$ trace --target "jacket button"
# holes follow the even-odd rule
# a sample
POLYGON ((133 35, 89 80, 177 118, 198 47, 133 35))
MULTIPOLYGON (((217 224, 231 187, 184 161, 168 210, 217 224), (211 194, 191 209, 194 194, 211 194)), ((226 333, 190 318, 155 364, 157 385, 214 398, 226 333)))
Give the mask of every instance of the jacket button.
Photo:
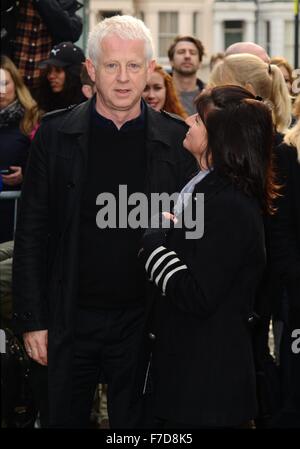
POLYGON ((26 312, 23 314, 23 318, 26 320, 29 320, 31 318, 32 314, 31 312, 26 312))
POLYGON ((156 339, 156 335, 150 332, 148 335, 151 340, 155 340, 156 339))
POLYGON ((74 188, 75 187, 75 183, 74 182, 70 182, 67 184, 67 188, 74 188))
POLYGON ((16 313, 13 313, 13 317, 16 318, 18 317, 18 313, 14 312, 16 313))

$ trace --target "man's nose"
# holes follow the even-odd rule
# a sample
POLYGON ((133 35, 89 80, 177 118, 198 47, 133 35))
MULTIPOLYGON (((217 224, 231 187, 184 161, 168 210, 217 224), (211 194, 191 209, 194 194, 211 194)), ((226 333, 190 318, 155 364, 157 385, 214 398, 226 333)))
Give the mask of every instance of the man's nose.
POLYGON ((128 81, 128 77, 127 68, 126 66, 121 66, 121 64, 118 70, 117 79, 120 81, 124 82, 128 81))

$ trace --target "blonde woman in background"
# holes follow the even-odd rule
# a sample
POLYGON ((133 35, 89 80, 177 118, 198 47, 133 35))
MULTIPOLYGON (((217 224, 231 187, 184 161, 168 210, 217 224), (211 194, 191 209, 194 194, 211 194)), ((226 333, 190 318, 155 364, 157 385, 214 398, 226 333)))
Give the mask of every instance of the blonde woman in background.
POLYGON ((231 84, 239 85, 247 89, 257 96, 268 102, 272 108, 273 122, 277 132, 282 133, 288 128, 291 120, 291 103, 288 89, 283 76, 280 70, 276 65, 266 63, 256 56, 248 54, 238 54, 228 56, 221 62, 215 66, 210 76, 208 85, 212 87, 220 85, 231 84))
POLYGON ((292 95, 292 89, 293 79, 292 68, 291 66, 285 58, 280 56, 276 56, 272 58, 271 59, 271 64, 278 66, 281 71, 283 75, 288 88, 290 94, 292 95))
POLYGON ((183 107, 181 103, 174 87, 172 78, 160 65, 156 65, 154 71, 151 75, 149 80, 144 90, 143 95, 144 100, 154 109, 158 111, 163 109, 167 112, 176 114, 183 118, 187 118, 187 114, 183 107))
MULTIPOLYGON (((23 81, 14 63, 7 56, 1 56, 0 75, 1 82, 0 101, 0 136, 1 140, 0 153, 0 166, 3 190, 19 190, 22 182, 32 133, 37 125, 40 116, 37 105, 23 81)), ((14 205, 13 201, 7 200, 1 202, 0 207, 1 224, 0 233, 0 243, 13 239, 13 219, 14 205)))

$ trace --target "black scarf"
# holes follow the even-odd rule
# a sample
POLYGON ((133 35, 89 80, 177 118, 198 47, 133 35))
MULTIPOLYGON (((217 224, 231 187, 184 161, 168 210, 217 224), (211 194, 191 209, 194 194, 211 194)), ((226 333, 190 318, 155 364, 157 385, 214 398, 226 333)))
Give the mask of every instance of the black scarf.
POLYGON ((0 110, 0 128, 8 127, 14 125, 18 125, 23 117, 24 115, 24 108, 19 101, 20 100, 15 100, 15 101, 2 110, 0 110))

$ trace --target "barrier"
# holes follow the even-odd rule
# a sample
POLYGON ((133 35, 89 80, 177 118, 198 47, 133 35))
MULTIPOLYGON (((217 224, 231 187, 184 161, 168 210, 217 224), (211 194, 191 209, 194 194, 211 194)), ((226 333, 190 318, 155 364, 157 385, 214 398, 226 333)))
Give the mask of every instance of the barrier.
POLYGON ((13 200, 15 201, 14 206, 14 224, 13 229, 14 233, 15 233, 17 217, 18 199, 19 199, 21 195, 21 191, 3 191, 1 192, 0 193, 0 200, 4 201, 7 200, 13 200))

